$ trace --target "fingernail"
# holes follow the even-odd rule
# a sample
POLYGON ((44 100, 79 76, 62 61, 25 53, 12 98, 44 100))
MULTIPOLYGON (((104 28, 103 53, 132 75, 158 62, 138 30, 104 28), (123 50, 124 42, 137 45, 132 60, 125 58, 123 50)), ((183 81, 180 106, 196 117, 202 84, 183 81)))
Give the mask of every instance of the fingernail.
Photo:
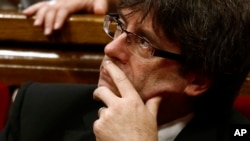
POLYGON ((59 23, 55 23, 54 28, 56 30, 60 28, 60 24, 59 23))
POLYGON ((51 29, 50 28, 46 28, 44 32, 45 35, 49 35, 51 33, 51 29))
POLYGON ((112 62, 109 60, 105 60, 105 64, 110 64, 112 62))
POLYGON ((105 68, 112 62, 110 60, 104 60, 103 67, 105 68))
POLYGON ((41 23, 40 22, 39 20, 35 20, 34 25, 37 26, 41 23))

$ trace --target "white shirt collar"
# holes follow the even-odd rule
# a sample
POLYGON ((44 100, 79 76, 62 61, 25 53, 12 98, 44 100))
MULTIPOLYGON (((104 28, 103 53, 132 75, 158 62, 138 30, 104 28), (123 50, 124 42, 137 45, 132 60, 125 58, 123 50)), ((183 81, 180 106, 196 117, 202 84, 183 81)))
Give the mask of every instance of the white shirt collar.
POLYGON ((191 113, 185 116, 170 122, 163 125, 159 126, 158 131, 158 141, 174 141, 174 140, 180 132, 193 117, 193 113, 191 113))

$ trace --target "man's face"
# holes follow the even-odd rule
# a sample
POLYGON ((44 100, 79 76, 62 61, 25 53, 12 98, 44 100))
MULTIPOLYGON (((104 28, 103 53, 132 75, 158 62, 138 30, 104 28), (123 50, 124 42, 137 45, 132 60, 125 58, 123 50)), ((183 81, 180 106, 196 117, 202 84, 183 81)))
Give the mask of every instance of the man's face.
MULTIPOLYGON (((159 95, 166 97, 170 94, 174 94, 178 93, 183 94, 186 86, 188 82, 184 77, 180 75, 179 71, 180 67, 180 62, 173 60, 159 57, 145 58, 141 57, 130 51, 127 47, 129 43, 126 41, 127 35, 126 33, 122 33, 121 35, 117 37, 105 47, 105 56, 103 61, 110 60, 116 64, 126 75, 142 98, 145 101, 150 98, 159 95)), ((148 14, 148 15, 142 23, 140 19, 141 14, 137 13, 131 16, 124 16, 131 11, 127 9, 121 11, 120 20, 125 25, 125 29, 128 31, 144 37, 157 47, 162 50, 168 51, 174 53, 180 54, 180 50, 178 48, 176 44, 169 42, 162 32, 157 33, 153 30, 152 23, 152 15, 148 14), (151 37, 148 39, 146 36, 151 37)), ((100 76, 98 86, 105 86, 109 88, 118 95, 120 95, 115 85, 106 70, 101 65, 100 70, 100 76)))

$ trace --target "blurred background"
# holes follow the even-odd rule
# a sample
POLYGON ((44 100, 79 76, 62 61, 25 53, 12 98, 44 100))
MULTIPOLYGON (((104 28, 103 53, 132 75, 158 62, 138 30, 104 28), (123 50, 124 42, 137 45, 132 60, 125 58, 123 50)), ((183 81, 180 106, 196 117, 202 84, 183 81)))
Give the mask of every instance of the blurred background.
POLYGON ((17 10, 22 10, 35 3, 41 1, 50 1, 48 0, 0 0, 0 9, 3 10, 14 10, 19 9, 17 10))

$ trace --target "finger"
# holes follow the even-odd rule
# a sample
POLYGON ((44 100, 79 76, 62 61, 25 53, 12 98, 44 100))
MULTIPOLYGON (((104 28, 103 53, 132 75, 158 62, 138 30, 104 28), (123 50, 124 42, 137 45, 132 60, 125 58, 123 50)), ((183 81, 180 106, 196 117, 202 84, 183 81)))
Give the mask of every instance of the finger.
POLYGON ((43 7, 38 11, 37 11, 34 23, 34 26, 41 26, 43 24, 45 15, 46 15, 47 9, 47 7, 43 7))
POLYGON ((155 118, 157 118, 158 111, 162 98, 159 96, 155 97, 154 97, 148 100, 147 101, 145 104, 148 109, 154 117, 155 118))
POLYGON ((111 90, 106 87, 99 87, 94 91, 93 96, 93 97, 95 100, 99 100, 101 101, 108 107, 113 103, 117 101, 118 99, 118 98, 111 90))
POLYGON ((35 4, 31 6, 30 6, 21 12, 24 14, 28 16, 34 15, 45 3, 46 2, 39 2, 35 4))
MULTIPOLYGON (((121 69, 111 61, 109 60, 105 60, 104 65, 103 65, 105 70, 106 69, 110 76, 114 82, 122 97, 131 96, 135 97, 136 95, 133 93, 137 93, 135 89, 127 77, 121 69)), ((137 95, 138 97, 140 96, 138 95, 137 95)))
POLYGON ((56 11, 54 10, 50 10, 50 11, 46 13, 45 20, 44 19, 45 24, 44 22, 44 29, 45 27, 44 31, 45 29, 44 34, 46 35, 50 35, 52 32, 54 25, 54 23, 56 15, 56 11))
POLYGON ((102 15, 106 13, 108 10, 108 2, 105 0, 95 0, 94 3, 93 10, 94 14, 98 14, 102 15))
POLYGON ((100 109, 99 107, 98 114, 99 119, 104 111, 105 113, 105 110, 108 108, 104 107, 101 107, 100 109))
POLYGON ((62 28, 62 27, 64 23, 64 20, 65 22, 67 18, 70 13, 64 9, 62 9, 58 11, 57 14, 53 28, 55 29, 53 30, 58 30, 58 29, 62 28))

